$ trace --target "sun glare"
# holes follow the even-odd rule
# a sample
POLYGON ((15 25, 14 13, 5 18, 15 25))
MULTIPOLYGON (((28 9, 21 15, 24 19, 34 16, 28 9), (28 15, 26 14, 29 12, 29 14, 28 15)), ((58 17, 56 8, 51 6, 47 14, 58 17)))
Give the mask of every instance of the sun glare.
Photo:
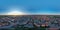
POLYGON ((23 15, 23 12, 15 11, 11 11, 13 12, 9 12, 8 15, 23 15))

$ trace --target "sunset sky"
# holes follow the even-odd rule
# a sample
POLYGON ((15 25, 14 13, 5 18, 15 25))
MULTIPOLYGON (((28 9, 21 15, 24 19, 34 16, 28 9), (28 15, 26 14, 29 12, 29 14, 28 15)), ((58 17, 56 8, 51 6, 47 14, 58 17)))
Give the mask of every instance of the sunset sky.
POLYGON ((60 0, 0 0, 0 14, 9 14, 7 13, 18 11, 23 13, 32 14, 50 14, 52 13, 55 14, 53 13, 57 14, 58 13, 59 15, 60 11, 60 0))

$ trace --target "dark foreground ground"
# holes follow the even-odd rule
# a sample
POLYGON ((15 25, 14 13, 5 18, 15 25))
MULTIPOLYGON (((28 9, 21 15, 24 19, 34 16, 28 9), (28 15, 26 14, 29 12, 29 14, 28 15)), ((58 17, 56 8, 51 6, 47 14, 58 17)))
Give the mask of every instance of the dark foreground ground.
POLYGON ((60 28, 60 15, 16 15, 18 16, 10 15, 0 15, 0 30, 59 30, 60 28))

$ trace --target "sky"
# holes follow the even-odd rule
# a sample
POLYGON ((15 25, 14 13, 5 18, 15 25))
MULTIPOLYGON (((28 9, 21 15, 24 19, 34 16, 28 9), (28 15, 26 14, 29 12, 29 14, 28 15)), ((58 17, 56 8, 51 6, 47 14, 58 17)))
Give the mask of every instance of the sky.
POLYGON ((46 14, 53 13, 53 14, 56 13, 54 14, 60 13, 60 0, 0 0, 0 14, 4 14, 9 12, 12 11, 16 11, 14 10, 21 12, 27 13, 30 14, 28 13, 33 14, 43 14, 48 13, 46 14))

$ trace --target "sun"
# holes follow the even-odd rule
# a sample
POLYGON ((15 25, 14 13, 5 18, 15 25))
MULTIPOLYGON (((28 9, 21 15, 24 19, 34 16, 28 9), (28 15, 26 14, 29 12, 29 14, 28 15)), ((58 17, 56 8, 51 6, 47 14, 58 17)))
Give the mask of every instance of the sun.
POLYGON ((8 15, 23 15, 23 12, 15 11, 11 11, 13 12, 9 12, 8 15))

